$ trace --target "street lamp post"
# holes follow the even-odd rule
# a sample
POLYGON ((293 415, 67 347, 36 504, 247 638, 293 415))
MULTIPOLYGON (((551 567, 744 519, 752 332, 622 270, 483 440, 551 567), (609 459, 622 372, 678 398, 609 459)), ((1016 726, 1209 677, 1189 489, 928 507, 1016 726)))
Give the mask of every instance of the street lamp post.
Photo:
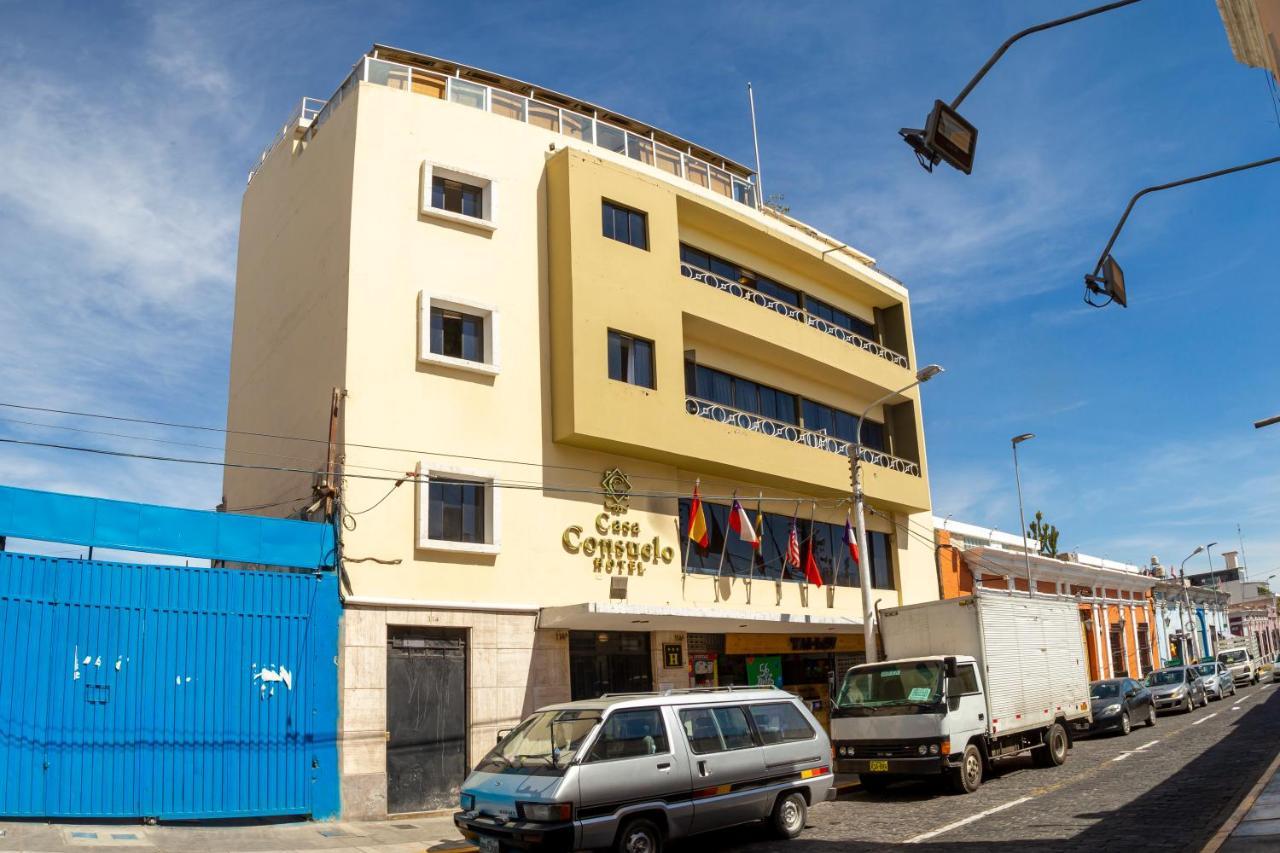
POLYGON ((1024 541, 1024 563, 1028 587, 1029 597, 1034 596, 1034 592, 1029 557, 1029 540, 1027 534, 1020 481, 1020 473, 1018 459, 1018 444, 1031 439, 1036 435, 1029 433, 1025 433, 1012 438, 1011 443, 1013 455, 1022 534, 1024 541))
POLYGON ((896 391, 884 395, 867 406, 859 417, 855 435, 855 441, 850 450, 854 497, 857 544, 860 562, 859 575, 863 606, 864 646, 867 663, 878 660, 874 630, 874 615, 868 551, 866 545, 866 535, 864 513, 864 498, 861 468, 861 435, 863 424, 871 409, 891 398, 901 394, 945 371, 938 364, 930 364, 917 371, 915 381, 896 391))
POLYGON ((1219 543, 1215 542, 1217 541, 1206 544, 1205 549, 1208 559, 1210 571, 1210 582, 1217 590, 1216 578, 1212 561, 1211 548, 1219 543))
POLYGON ((1189 559, 1205 550, 1205 546, 1197 546, 1180 564, 1179 580, 1182 585, 1182 593, 1185 616, 1183 622, 1184 647, 1183 652, 1184 664, 1191 663, 1187 659, 1186 648, 1188 637, 1190 641, 1190 645, 1193 655, 1197 660, 1200 656, 1198 650, 1198 644, 1195 639, 1194 627, 1189 627, 1193 620, 1189 596, 1185 579, 1185 564, 1189 559))

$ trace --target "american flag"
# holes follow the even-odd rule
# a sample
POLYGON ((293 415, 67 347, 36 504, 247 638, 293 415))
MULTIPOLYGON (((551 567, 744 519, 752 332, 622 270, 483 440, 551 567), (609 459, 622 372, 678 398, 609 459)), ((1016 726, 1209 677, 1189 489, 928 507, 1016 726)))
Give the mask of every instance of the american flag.
POLYGON ((801 565, 800 562, 800 548, 797 527, 795 519, 793 518, 789 535, 787 549, 785 556, 785 565, 799 569, 801 565))

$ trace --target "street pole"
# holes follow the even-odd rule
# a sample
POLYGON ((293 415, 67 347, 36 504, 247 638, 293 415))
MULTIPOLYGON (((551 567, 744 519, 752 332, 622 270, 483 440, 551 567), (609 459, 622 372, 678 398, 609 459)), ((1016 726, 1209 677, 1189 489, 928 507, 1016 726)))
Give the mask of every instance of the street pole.
POLYGON ((1187 657, 1188 635, 1190 639, 1190 648, 1195 658, 1199 660, 1198 644, 1195 638, 1194 625, 1189 630, 1188 625, 1192 624, 1193 618, 1189 595, 1185 578, 1185 563, 1192 557, 1205 550, 1205 546, 1198 546, 1180 563, 1179 581, 1182 586, 1182 594, 1185 616, 1183 622, 1183 664, 1189 664, 1187 657))
POLYGON ((878 658, 874 629, 874 609, 872 598, 871 576, 866 540, 861 462, 861 434, 863 424, 870 411, 878 405, 915 387, 943 372, 943 367, 931 363, 917 372, 915 381, 898 390, 884 395, 866 407, 859 418, 856 430, 854 443, 850 450, 850 461, 852 473, 857 544, 859 556, 859 578, 863 604, 864 642, 866 662, 875 662, 878 658))
POLYGON ((1211 553, 1211 548, 1218 543, 1216 541, 1207 544, 1205 548, 1208 559, 1210 571, 1210 583, 1216 591, 1217 588, 1211 553))
POLYGON ((1034 434, 1026 433, 1012 438, 1011 443, 1015 468, 1015 477, 1017 489, 1022 535, 1024 542, 1024 561, 1029 597, 1035 596, 1029 559, 1029 540, 1027 533, 1020 480, 1020 473, 1017 446, 1024 441, 1034 438, 1034 434))

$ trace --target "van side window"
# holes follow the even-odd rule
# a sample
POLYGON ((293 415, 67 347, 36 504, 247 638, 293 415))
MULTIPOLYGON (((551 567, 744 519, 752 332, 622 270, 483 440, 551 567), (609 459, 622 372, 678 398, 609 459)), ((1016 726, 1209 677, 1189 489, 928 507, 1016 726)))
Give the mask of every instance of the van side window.
POLYGON ((750 705, 749 710, 764 745, 796 741, 811 740, 815 734, 813 729, 798 709, 789 702, 772 704, 750 705))
POLYGON ((588 756, 587 761, 603 761, 667 753, 669 749, 668 741, 660 710, 655 708, 619 711, 609 716, 588 756))
POLYGON ((703 754, 740 749, 755 746, 755 742, 744 710, 739 706, 680 710, 680 718, 687 739, 694 753, 703 754))
POLYGON ((974 664, 964 664, 958 667, 957 676, 958 688, 952 695, 974 694, 979 692, 974 664))

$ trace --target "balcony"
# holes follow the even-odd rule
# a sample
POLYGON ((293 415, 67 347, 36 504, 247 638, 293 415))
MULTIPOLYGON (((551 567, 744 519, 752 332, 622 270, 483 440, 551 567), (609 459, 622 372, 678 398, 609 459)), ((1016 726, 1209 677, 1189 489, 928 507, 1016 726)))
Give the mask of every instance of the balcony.
POLYGON ((905 356, 877 343, 814 315, 800 307, 791 305, 768 295, 750 286, 724 278, 714 273, 681 261, 681 275, 703 283, 728 294, 749 301, 832 336, 850 345, 872 354, 903 368, 908 368, 908 360, 905 356))
MULTIPOLYGON (((810 430, 800 426, 748 412, 690 395, 686 395, 685 409, 689 414, 771 437, 840 455, 847 457, 851 455, 852 442, 830 436, 826 432, 810 430)), ((858 454, 861 461, 901 473, 917 477, 921 475, 918 463, 863 445, 858 454)))
MULTIPOLYGON (((757 207, 755 184, 723 168, 658 141, 652 134, 647 138, 589 115, 504 89, 365 55, 355 66, 344 82, 327 102, 312 98, 304 99, 313 109, 305 124, 298 125, 306 140, 314 138, 333 110, 361 82, 367 82, 488 112, 558 133, 628 157, 712 191, 752 208, 757 207)), ((286 136, 298 118, 296 114, 263 152, 250 176, 250 181, 267 156, 286 136)))

